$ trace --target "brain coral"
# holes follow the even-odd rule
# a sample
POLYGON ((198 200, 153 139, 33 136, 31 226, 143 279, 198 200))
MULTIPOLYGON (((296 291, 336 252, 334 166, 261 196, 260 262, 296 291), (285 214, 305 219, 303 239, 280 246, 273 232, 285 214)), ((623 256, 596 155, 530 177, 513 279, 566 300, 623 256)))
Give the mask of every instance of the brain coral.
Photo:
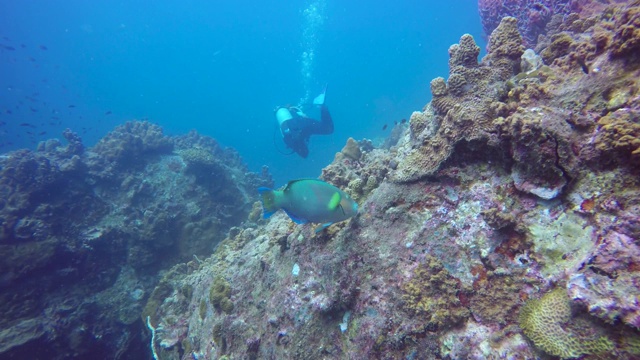
POLYGON ((540 299, 529 300, 522 308, 519 315, 520 326, 527 337, 532 340, 534 344, 549 354, 563 358, 572 358, 587 354, 606 352, 613 350, 613 344, 607 337, 603 336, 586 340, 563 325, 571 320, 571 306, 565 289, 559 288, 546 294, 540 299))
POLYGON ((480 52, 480 48, 476 44, 474 39, 470 34, 466 34, 461 37, 459 44, 452 45, 449 49, 449 66, 452 68, 459 65, 466 66, 474 66, 478 65, 477 58, 480 52))

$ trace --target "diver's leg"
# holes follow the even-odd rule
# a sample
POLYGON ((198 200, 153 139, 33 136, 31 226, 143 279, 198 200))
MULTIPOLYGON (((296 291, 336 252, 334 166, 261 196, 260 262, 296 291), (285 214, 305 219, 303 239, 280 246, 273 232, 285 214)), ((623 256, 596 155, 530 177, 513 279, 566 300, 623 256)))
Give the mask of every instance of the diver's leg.
POLYGON ((321 115, 320 120, 320 127, 318 128, 316 133, 321 134, 329 134, 333 133, 334 129, 334 127, 331 115, 327 106, 323 104, 320 108, 321 115))

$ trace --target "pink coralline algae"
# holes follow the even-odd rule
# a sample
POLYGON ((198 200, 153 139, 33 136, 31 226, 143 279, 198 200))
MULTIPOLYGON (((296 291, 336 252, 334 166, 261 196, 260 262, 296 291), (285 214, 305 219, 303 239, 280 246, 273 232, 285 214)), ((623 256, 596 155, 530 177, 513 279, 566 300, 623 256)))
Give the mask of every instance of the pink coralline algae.
POLYGON ((551 19, 553 15, 558 14, 565 15, 571 12, 573 0, 478 0, 478 6, 485 34, 491 34, 497 27, 503 17, 511 16, 518 20, 518 27, 523 39, 525 46, 532 47, 536 44, 538 35, 544 34, 546 25, 551 19))
POLYGON ((569 294, 576 302, 586 306, 589 312, 595 316, 600 317, 610 323, 621 322, 640 330, 640 292, 637 285, 640 281, 640 277, 636 271, 640 266, 640 248, 634 239, 623 234, 612 231, 600 240, 600 244, 589 261, 587 270, 574 275, 568 283, 569 294))

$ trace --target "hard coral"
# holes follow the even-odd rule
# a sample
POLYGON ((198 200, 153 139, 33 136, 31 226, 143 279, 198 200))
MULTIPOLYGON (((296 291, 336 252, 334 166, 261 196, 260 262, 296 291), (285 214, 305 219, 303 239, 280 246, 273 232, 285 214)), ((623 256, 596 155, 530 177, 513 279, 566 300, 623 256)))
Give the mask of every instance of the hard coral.
POLYGON ((518 28, 523 35, 525 45, 529 47, 534 47, 539 35, 545 33, 545 27, 555 13, 565 15, 571 11, 573 0, 514 0, 510 1, 496 0, 478 0, 478 6, 484 30, 486 34, 491 34, 503 18, 508 16, 513 17, 518 20, 518 28))
POLYGON ((229 313, 233 310, 234 306, 233 302, 230 299, 231 291, 231 287, 228 281, 226 281, 223 277, 219 276, 215 278, 210 290, 209 298, 211 303, 218 309, 224 311, 225 313, 229 313))
MULTIPOLYGON (((413 181, 435 173, 443 162, 449 158, 458 143, 464 141, 478 141, 482 143, 496 143, 492 120, 496 116, 494 104, 500 99, 502 93, 496 85, 496 79, 505 79, 513 75, 513 71, 519 67, 521 50, 518 44, 514 51, 511 45, 499 43, 502 38, 508 42, 514 37, 507 25, 496 30, 496 53, 490 53, 479 66, 477 62, 478 49, 472 37, 467 34, 461 37, 460 44, 450 47, 450 70, 449 81, 446 85, 442 78, 436 78, 431 83, 433 98, 431 107, 427 107, 424 112, 414 112, 410 120, 411 137, 414 147, 400 156, 400 162, 396 170, 392 175, 393 180, 401 182, 413 181), (509 58, 514 53, 518 56, 513 59, 509 58)), ((515 37, 519 36, 514 26, 515 37)))
POLYGON ((534 344, 549 354, 563 358, 569 358, 578 357, 585 354, 603 353, 613 350, 614 344, 605 336, 600 336, 585 338, 567 328, 564 324, 571 320, 571 306, 565 289, 559 288, 548 293, 538 300, 534 299, 530 300, 522 307, 519 317, 520 326, 527 337, 532 340, 534 344))
MULTIPOLYGON (((614 26, 615 30, 615 34, 613 38, 612 51, 612 55, 617 57, 630 56, 637 60, 640 49, 640 8, 636 7, 631 7, 624 10, 616 17, 614 26)), ((635 5, 638 5, 638 1, 634 1, 635 5)))
POLYGON ((348 158, 355 161, 359 160, 362 155, 362 153, 360 149, 360 146, 356 140, 350 137, 347 140, 347 142, 341 151, 342 154, 348 158))
POLYGON ((595 140, 597 149, 607 156, 611 161, 623 163, 631 159, 636 161, 640 160, 640 118, 638 112, 627 109, 621 109, 602 117, 598 120, 598 124, 600 131, 597 132, 595 140))
POLYGON ((111 161, 119 163, 126 162, 134 162, 140 159, 143 155, 156 152, 161 153, 171 152, 173 145, 171 139, 163 135, 162 127, 146 121, 130 121, 122 125, 117 127, 98 142, 92 151, 111 161))
POLYGON ((517 20, 512 17, 505 17, 500 22, 498 26, 491 35, 488 47, 488 55, 482 60, 493 67, 495 72, 497 70, 502 80, 505 80, 514 74, 519 72, 520 61, 525 49, 522 44, 522 40, 516 24, 517 20))
POLYGON ((470 34, 466 34, 461 37, 459 44, 454 44, 449 47, 449 67, 452 68, 456 66, 463 66, 472 67, 478 65, 478 61, 477 59, 481 49, 476 45, 474 38, 470 34))
POLYGON ((470 315, 469 310, 459 300, 458 293, 462 290, 460 282, 453 277, 435 257, 427 256, 424 263, 415 269, 411 279, 402 286, 404 308, 420 316, 426 316, 426 328, 434 330, 450 327, 462 321, 470 315))

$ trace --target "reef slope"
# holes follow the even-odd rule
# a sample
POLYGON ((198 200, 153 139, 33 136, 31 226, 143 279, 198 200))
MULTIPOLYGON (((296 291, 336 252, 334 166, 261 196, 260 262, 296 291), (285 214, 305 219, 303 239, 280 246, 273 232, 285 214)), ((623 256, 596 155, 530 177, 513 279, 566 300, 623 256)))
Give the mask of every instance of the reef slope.
POLYGON ((609 7, 594 15, 572 14, 541 40, 535 52, 525 51, 514 18, 505 18, 491 35, 488 54, 478 63, 479 48, 468 34, 449 49, 450 75, 431 81, 432 101, 420 112, 412 114, 409 126, 394 128, 394 139, 383 148, 374 148, 369 141, 350 141, 322 173, 322 178, 344 189, 360 202, 361 210, 355 218, 315 234, 310 226, 294 226, 285 215, 276 215, 267 221, 254 219, 231 232, 207 260, 179 265, 168 272, 152 295, 141 318, 153 329, 152 351, 160 359, 494 359, 505 358, 534 359, 549 355, 565 358, 593 355, 629 360, 638 354, 640 235, 640 61, 639 2, 609 7))
POLYGON ((212 250, 226 235, 231 227, 241 224, 250 212, 257 187, 272 185, 268 173, 255 174, 248 171, 235 151, 223 148, 212 139, 193 133, 177 137, 165 136, 159 126, 146 122, 132 121, 118 127, 91 148, 85 148, 77 134, 67 130, 64 134, 66 145, 54 139, 41 143, 36 151, 20 150, 0 156, 0 317, 0 359, 57 359, 82 358, 140 359, 149 355, 140 315, 158 280, 158 273, 179 263, 210 255, 212 250))

